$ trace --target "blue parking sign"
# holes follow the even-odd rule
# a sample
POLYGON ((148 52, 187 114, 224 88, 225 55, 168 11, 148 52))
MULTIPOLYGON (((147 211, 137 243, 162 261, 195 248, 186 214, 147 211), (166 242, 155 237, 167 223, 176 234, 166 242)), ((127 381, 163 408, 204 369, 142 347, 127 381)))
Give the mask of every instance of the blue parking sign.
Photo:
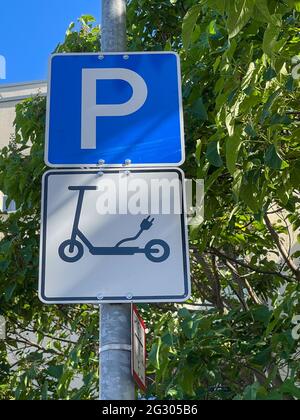
POLYGON ((152 52, 146 53, 61 54, 54 54, 50 60, 50 74, 48 94, 45 163, 51 167, 96 167, 101 161, 105 166, 117 167, 129 162, 134 166, 180 166, 184 161, 184 133, 181 86, 180 60, 178 54, 171 52, 152 52))

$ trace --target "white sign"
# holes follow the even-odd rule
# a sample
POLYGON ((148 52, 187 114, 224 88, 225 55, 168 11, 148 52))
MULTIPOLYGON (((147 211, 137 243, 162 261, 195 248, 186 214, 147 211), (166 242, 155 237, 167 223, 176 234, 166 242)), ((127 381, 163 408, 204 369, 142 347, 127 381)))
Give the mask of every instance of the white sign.
POLYGON ((45 303, 90 303, 113 302, 179 302, 187 300, 190 294, 189 262, 184 193, 184 173, 179 169, 134 169, 130 171, 106 170, 100 173, 93 170, 71 170, 49 171, 43 177, 42 217, 40 257, 40 298, 45 303))
POLYGON ((138 386, 145 392, 147 387, 146 380, 146 327, 144 322, 138 311, 137 307, 134 305, 132 305, 132 371, 133 377, 138 386))

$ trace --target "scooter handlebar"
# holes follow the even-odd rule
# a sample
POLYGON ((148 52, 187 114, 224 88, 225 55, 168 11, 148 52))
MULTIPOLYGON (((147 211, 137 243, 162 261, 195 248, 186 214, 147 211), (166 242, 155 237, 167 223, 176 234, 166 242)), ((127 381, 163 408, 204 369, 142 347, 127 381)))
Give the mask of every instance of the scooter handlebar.
POLYGON ((98 190, 98 187, 96 186, 69 186, 68 189, 72 191, 87 191, 98 190))

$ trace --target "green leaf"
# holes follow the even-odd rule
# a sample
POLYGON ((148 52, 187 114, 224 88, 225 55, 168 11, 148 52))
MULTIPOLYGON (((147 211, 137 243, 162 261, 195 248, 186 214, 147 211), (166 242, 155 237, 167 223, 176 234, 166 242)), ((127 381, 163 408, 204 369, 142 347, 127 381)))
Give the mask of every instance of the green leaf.
POLYGON ((278 51, 278 47, 277 40, 281 30, 281 28, 272 24, 269 24, 264 34, 263 43, 263 50, 268 57, 273 57, 278 51))
POLYGON ((226 143, 226 164, 229 171, 231 175, 233 175, 236 169, 236 164, 238 156, 239 151, 242 143, 242 129, 243 128, 240 127, 236 128, 233 136, 227 138, 226 143))
POLYGON ((62 377, 64 369, 64 365, 58 365, 56 366, 50 366, 47 370, 48 375, 53 377, 59 380, 62 377))
POLYGON ((196 142, 195 159, 196 157, 197 162, 200 162, 201 156, 202 147, 202 143, 200 139, 199 138, 196 142))
POLYGON ((31 352, 33 353, 29 353, 27 357, 27 360, 31 362, 34 362, 43 360, 43 353, 37 352, 31 352))
MULTIPOLYGON (((296 251, 296 252, 292 254, 292 258, 297 259, 295 258, 300 258, 300 251, 296 251)), ((299 244, 300 243, 300 239, 298 239, 299 244)))
POLYGON ((296 386, 293 380, 291 379, 287 379, 280 388, 281 392, 284 394, 290 395, 290 396, 294 397, 299 400, 300 398, 300 388, 296 386))
POLYGON ((255 356, 251 361, 254 365, 259 366, 263 366, 267 365, 268 362, 270 362, 272 353, 272 349, 271 348, 267 348, 263 350, 256 355, 255 356))
POLYGON ((95 17, 91 15, 83 15, 78 19, 83 25, 87 25, 92 23, 96 21, 95 17))
POLYGON ((193 107, 193 113, 202 121, 207 121, 208 119, 208 115, 205 107, 203 103, 203 99, 201 98, 199 98, 196 102, 193 107))
POLYGON ((294 6, 297 11, 300 12, 300 1, 295 1, 294 6))
POLYGON ((269 81, 278 76, 277 75, 277 74, 275 70, 270 66, 266 71, 264 75, 264 79, 265 81, 269 81))
POLYGON ((169 332, 165 333, 162 337, 162 343, 169 347, 172 347, 174 344, 174 338, 172 334, 169 333, 171 332, 169 332))
POLYGON ((202 4, 206 2, 201 0, 201 4, 197 4, 190 8, 183 19, 182 34, 183 45, 185 49, 189 48, 191 42, 191 38, 201 11, 202 4))
POLYGON ((8 303, 12 297, 16 289, 17 285, 17 283, 16 282, 12 282, 6 289, 5 292, 5 299, 8 303))
POLYGON ((285 165, 285 163, 280 156, 275 145, 270 145, 267 150, 265 156, 265 161, 268 166, 273 169, 278 170, 283 169, 283 168, 285 165))
POLYGON ((219 208, 219 203, 217 199, 213 196, 208 198, 205 201, 205 212, 204 212, 206 221, 207 220, 211 220, 214 216, 216 212, 219 208))
POLYGON ((270 320, 272 316, 272 312, 269 309, 269 308, 263 305, 255 308, 253 312, 253 316, 255 320, 260 322, 266 326, 268 325, 270 320))
POLYGON ((171 40, 168 40, 165 45, 164 51, 172 51, 172 45, 170 41, 171 40))
POLYGON ((245 128, 245 133, 252 138, 256 138, 257 136, 257 134, 253 126, 254 125, 248 124, 247 125, 245 128))
POLYGON ((291 172, 291 181, 292 185, 296 188, 298 188, 300 184, 300 161, 296 162, 294 167, 291 172))
POLYGON ((257 394, 260 387, 260 384, 256 382, 254 384, 250 385, 245 388, 244 394, 243 396, 244 400, 256 400, 257 394))
POLYGON ((280 95, 281 93, 280 89, 277 89, 276 91, 272 93, 272 94, 268 99, 263 109, 260 119, 260 124, 263 124, 265 121, 270 115, 270 111, 272 107, 275 103, 277 99, 280 95))
POLYGON ((194 396, 195 394, 194 387, 195 375, 193 371, 191 370, 189 366, 188 366, 184 368, 179 379, 179 383, 185 393, 190 396, 194 396))
POLYGON ((208 144, 207 149, 206 155, 207 159, 213 166, 218 167, 222 167, 223 165, 223 161, 220 155, 220 146, 218 141, 213 141, 208 144))
POLYGON ((226 127, 228 132, 229 136, 233 136, 234 133, 235 119, 234 119, 232 114, 230 113, 228 113, 225 120, 226 127))
POLYGON ((46 380, 43 384, 42 389, 42 400, 48 400, 48 383, 46 380))
POLYGON ((287 79, 287 81, 285 85, 286 90, 291 93, 292 92, 294 91, 295 87, 295 81, 293 76, 289 76, 287 79))
POLYGON ((257 182, 258 178, 258 174, 256 170, 252 170, 244 173, 239 193, 240 199, 244 201, 253 212, 255 213, 259 212, 261 204, 259 197, 260 190, 257 182))
POLYGON ((212 187, 219 177, 223 172, 223 168, 221 167, 213 172, 213 174, 209 177, 205 183, 205 192, 208 192, 210 189, 212 187))
POLYGON ((149 363, 159 370, 160 367, 160 359, 159 361, 160 350, 162 342, 160 338, 159 338, 157 343, 154 343, 150 352, 148 356, 149 363))
POLYGON ((222 15, 224 15, 226 5, 226 1, 228 0, 208 0, 207 2, 208 6, 212 8, 212 9, 217 11, 222 15))
POLYGON ((185 335, 188 339, 191 339, 193 336, 194 328, 194 321, 191 319, 186 319, 182 324, 182 329, 185 335))
POLYGON ((256 0, 255 3, 255 5, 259 11, 260 15, 265 19, 265 21, 273 25, 277 26, 278 24, 278 20, 276 16, 270 14, 270 13, 267 0, 256 0))
POLYGON ((66 36, 70 36, 75 26, 75 23, 73 22, 71 22, 66 32, 66 36))
POLYGON ((236 0, 234 1, 230 1, 227 9, 228 17, 227 22, 227 26, 229 34, 229 39, 234 38, 241 31, 251 18, 254 8, 255 0, 236 0))
POLYGON ((184 319, 189 319, 191 318, 191 314, 187 308, 180 308, 178 312, 178 316, 184 319))

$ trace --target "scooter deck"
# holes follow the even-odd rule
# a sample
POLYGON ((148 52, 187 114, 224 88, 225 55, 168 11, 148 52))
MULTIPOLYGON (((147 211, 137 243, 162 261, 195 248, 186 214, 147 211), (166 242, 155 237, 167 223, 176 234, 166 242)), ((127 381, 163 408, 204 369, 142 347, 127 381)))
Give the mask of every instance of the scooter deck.
MULTIPOLYGON (((133 255, 139 253, 145 254, 146 250, 145 248, 133 247, 93 247, 89 249, 89 250, 92 255, 133 255)), ((154 254, 159 252, 159 251, 154 249, 154 250, 150 252, 154 254)))

